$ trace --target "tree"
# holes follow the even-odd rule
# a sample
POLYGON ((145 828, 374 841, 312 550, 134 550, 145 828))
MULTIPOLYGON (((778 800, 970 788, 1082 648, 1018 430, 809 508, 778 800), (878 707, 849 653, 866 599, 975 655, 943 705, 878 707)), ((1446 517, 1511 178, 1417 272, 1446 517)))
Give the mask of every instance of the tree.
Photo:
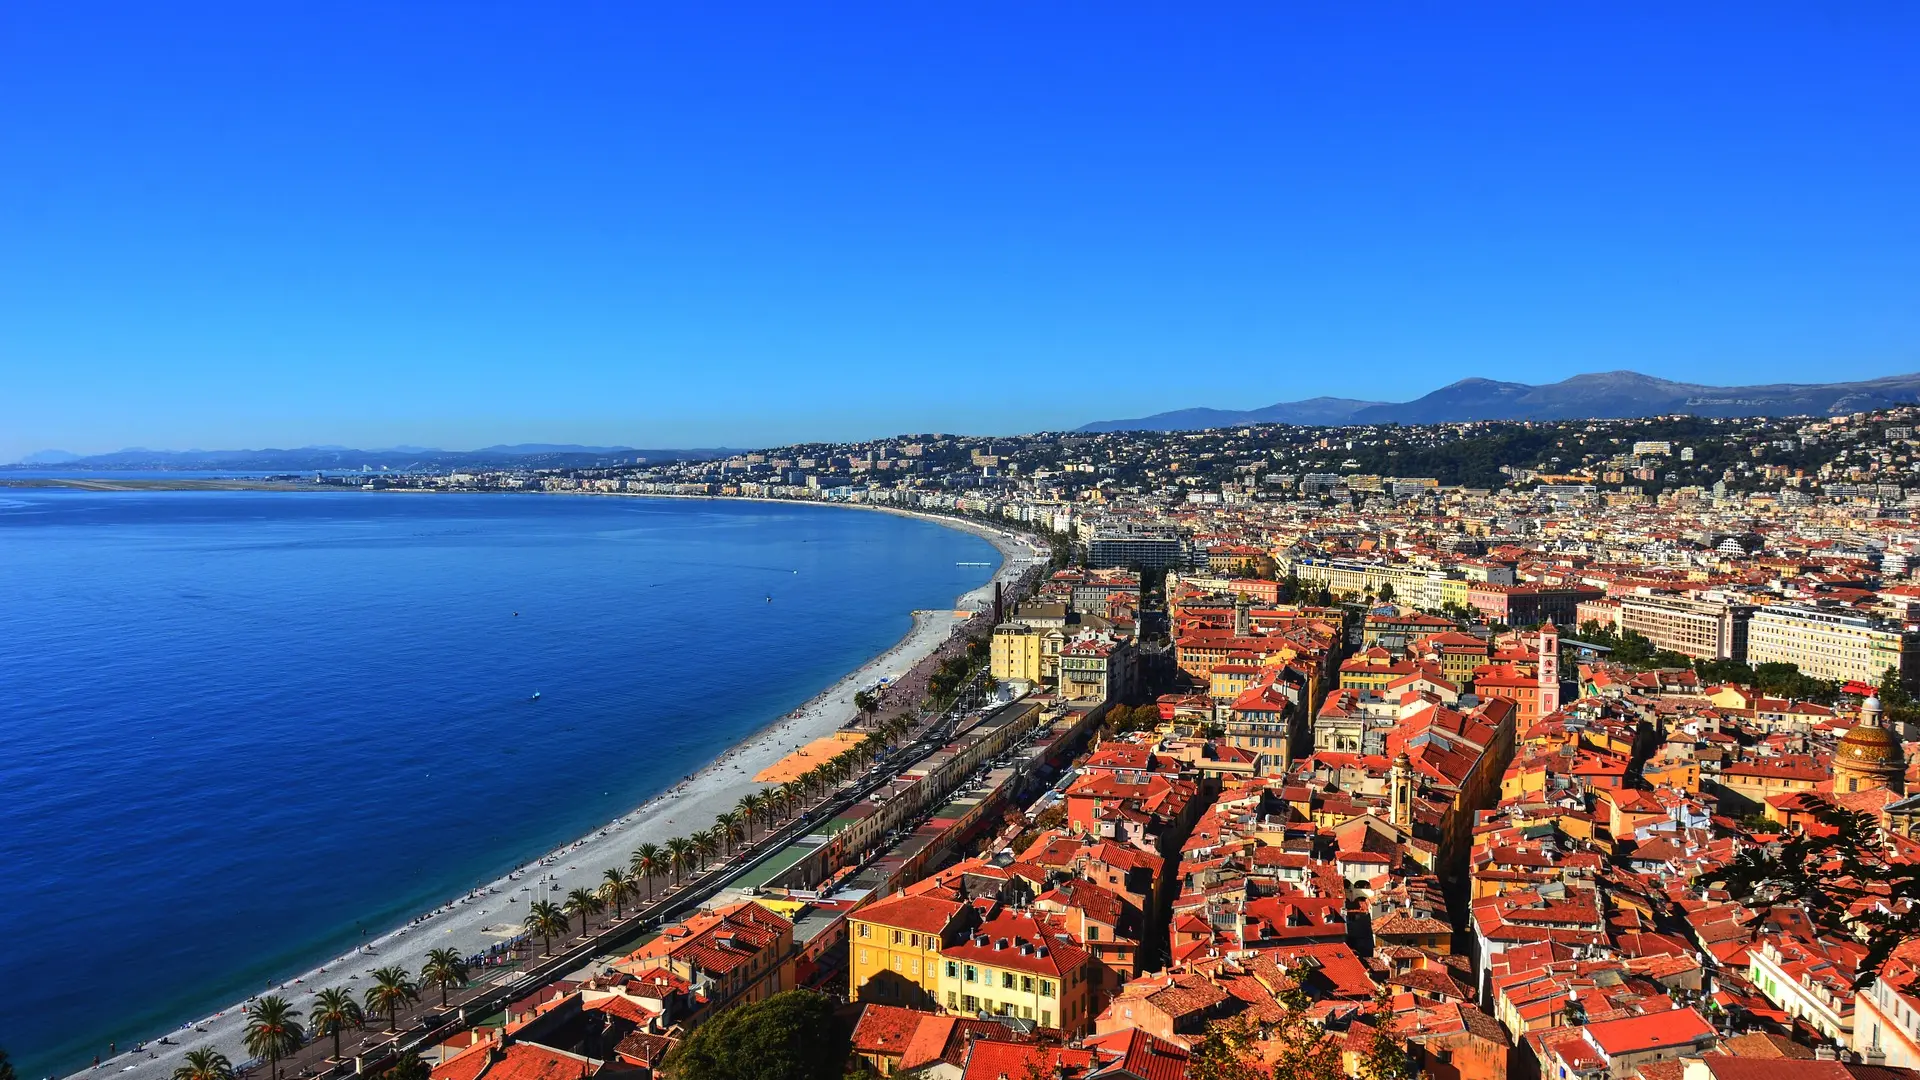
POLYGON ((448 1008, 448 990, 465 986, 469 973, 469 968, 465 960, 458 951, 452 948, 442 947, 430 951, 421 969, 420 976, 424 984, 439 988, 442 998, 442 1009, 448 1008))
POLYGON ((305 1040, 305 1033, 298 1019, 298 1014, 286 1000, 276 995, 267 995, 247 1006, 244 1044, 249 1054, 257 1058, 264 1057, 270 1061, 270 1074, 278 1080, 278 1061, 299 1048, 305 1040))
POLYGON ((400 1009, 420 1000, 419 986, 413 982, 405 968, 396 965, 377 969, 371 973, 375 983, 366 989, 363 996, 366 1008, 373 1013, 386 1013, 388 1020, 388 1033, 397 1030, 397 1014, 400 1009))
POLYGON ((603 881, 599 888, 599 893, 603 903, 609 903, 614 907, 616 920, 623 918, 623 909, 625 900, 631 897, 634 891, 632 882, 626 872, 617 867, 609 867, 603 873, 603 881))
POLYGON ((1395 591, 1393 586, 1389 581, 1381 585, 1378 591, 1378 597, 1381 602, 1391 602, 1395 597, 1395 591))
POLYGON ((683 837, 675 837, 666 842, 668 865, 673 877, 674 882, 678 884, 682 876, 691 866, 696 853, 692 841, 683 837))
MULTIPOLYGON (((211 1048, 198 1048, 187 1052, 181 1065, 172 1071, 172 1080, 233 1080, 234 1072, 232 1064, 226 1056, 211 1048)), ((4 1054, 0 1052, 0 1080, 13 1080, 12 1067, 5 1063, 4 1054)))
POLYGON ((1358 1073, 1364 1080, 1411 1080, 1416 1071, 1405 1038, 1399 1034, 1392 1004, 1392 993, 1386 985, 1379 985, 1376 990, 1367 1022, 1372 1034, 1359 1051, 1358 1073))
POLYGON ((857 711, 863 716, 871 713, 878 708, 878 702, 874 694, 865 690, 855 692, 853 702, 857 711))
POLYGON ((713 857, 722 847, 716 830, 704 830, 696 832, 690 837, 699 866, 703 870, 709 866, 713 857))
POLYGON ((1797 910, 1822 929, 1838 938, 1853 937, 1863 941, 1868 951, 1858 966, 1854 984, 1857 989, 1871 986, 1889 955, 1903 941, 1920 938, 1920 864, 1889 859, 1872 816, 1862 812, 1845 810, 1815 797, 1812 812, 1821 836, 1801 831, 1786 834, 1765 845, 1745 845, 1712 883, 1725 886, 1734 898, 1757 910, 1747 924, 1756 937, 1776 907, 1797 910))
POLYGON ((791 990, 745 1006, 729 1009, 694 1030, 668 1058, 668 1071, 679 1080, 840 1080, 847 1049, 847 1037, 835 1020, 831 1000, 810 990, 791 990))
POLYGON ((650 903, 653 880, 666 868, 664 853, 658 845, 651 843, 642 843, 630 856, 630 867, 633 872, 644 879, 646 883, 646 898, 650 903))
POLYGON ((755 820, 760 813, 764 804, 763 798, 757 793, 749 793, 738 800, 734 807, 744 816, 747 829, 747 839, 750 844, 753 840, 753 825, 755 820))
POLYGON ((377 1075, 379 1080, 430 1080, 431 1068, 414 1053, 409 1053, 397 1063, 377 1075))
POLYGON ((4 1048, 0 1048, 0 1080, 16 1080, 15 1071, 4 1048))
POLYGON ((592 889, 582 887, 571 890, 567 895, 565 908, 568 913, 581 918, 581 928, 580 937, 585 938, 589 933, 589 917, 603 909, 603 905, 597 893, 592 889))
POLYGON ((1270 1037, 1277 1051, 1271 1073, 1273 1080, 1339 1080, 1345 1076, 1342 1048, 1338 1041, 1326 1038, 1324 1030, 1311 1016, 1311 999, 1305 989, 1311 971, 1304 965, 1297 965, 1288 971, 1289 986, 1275 996, 1283 1011, 1280 1019, 1272 1027, 1270 1037))
POLYGON ((1192 1047, 1186 1074, 1189 1080, 1261 1080, 1261 1072, 1253 1045, 1258 1034, 1249 1015, 1243 1012, 1231 1018, 1207 1024, 1203 1037, 1192 1047))
MULTIPOLYGON (((331 1060, 342 1061, 341 1038, 343 1031, 365 1025, 365 1014, 348 989, 328 988, 319 992, 308 1015, 308 1020, 315 1035, 332 1035, 334 1049, 331 1060)), ((203 1077, 181 1079, 176 1072, 176 1080, 210 1080, 203 1077)))
POLYGON ((715 825, 724 841, 723 854, 731 855, 733 843, 742 837, 741 821, 743 816, 737 811, 729 811, 716 816, 715 825))
POLYGON ((541 900, 533 903, 523 924, 529 933, 542 937, 544 945, 543 956, 551 956, 551 937, 558 935, 564 935, 570 927, 570 921, 564 910, 550 900, 541 900))

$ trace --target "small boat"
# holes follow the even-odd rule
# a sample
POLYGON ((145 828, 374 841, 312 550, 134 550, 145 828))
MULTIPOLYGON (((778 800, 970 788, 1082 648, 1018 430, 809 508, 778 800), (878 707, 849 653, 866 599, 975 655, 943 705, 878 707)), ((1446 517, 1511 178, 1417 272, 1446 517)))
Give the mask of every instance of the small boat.
POLYGON ((772 599, 770 594, 765 597, 766 602, 771 603, 772 599))
POLYGON ((539 700, 541 697, 541 693, 537 691, 532 693, 530 700, 539 700))

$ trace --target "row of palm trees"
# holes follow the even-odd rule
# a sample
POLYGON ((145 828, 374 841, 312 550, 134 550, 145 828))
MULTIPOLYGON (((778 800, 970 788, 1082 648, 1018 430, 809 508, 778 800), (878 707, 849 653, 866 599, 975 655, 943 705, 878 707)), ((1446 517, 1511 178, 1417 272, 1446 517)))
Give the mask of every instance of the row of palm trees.
POLYGON ((552 956, 552 939, 565 937, 571 930, 574 917, 580 920, 579 938, 587 938, 589 918, 612 908, 616 920, 624 916, 624 904, 631 900, 653 901, 656 880, 665 877, 670 886, 678 886, 690 875, 705 871, 716 856, 731 857, 736 845, 749 846, 754 842, 756 824, 771 828, 780 820, 790 819, 801 806, 869 764, 882 748, 898 742, 912 730, 912 723, 903 715, 879 722, 865 739, 792 781, 766 791, 744 795, 731 811, 718 815, 712 828, 660 843, 643 843, 631 855, 628 867, 605 869, 602 883, 595 889, 575 888, 562 903, 545 900, 534 902, 522 925, 532 935, 542 939, 544 956, 552 956))
MULTIPOLYGON (((356 1000, 350 990, 336 987, 320 990, 305 1017, 285 999, 274 994, 262 997, 247 1006, 244 1044, 249 1054, 269 1061, 271 1074, 278 1080, 280 1061, 294 1053, 312 1037, 332 1036, 334 1061, 342 1060, 341 1037, 346 1031, 365 1027, 369 1016, 386 1016, 388 1033, 396 1031, 399 1011, 419 1002, 424 989, 439 989, 442 1009, 448 1007, 448 991, 465 985, 471 970, 466 960, 453 948, 431 950, 416 981, 404 967, 390 966, 374 970, 361 1000, 356 1000)), ((209 1047, 189 1051, 173 1073, 173 1080, 233 1080, 236 1072, 228 1057, 209 1047)))

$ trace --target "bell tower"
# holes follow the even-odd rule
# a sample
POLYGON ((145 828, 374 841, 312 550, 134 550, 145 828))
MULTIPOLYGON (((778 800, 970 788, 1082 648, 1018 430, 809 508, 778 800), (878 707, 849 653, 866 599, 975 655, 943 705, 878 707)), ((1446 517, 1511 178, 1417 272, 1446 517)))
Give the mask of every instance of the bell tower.
POLYGON ((1544 717, 1558 710, 1560 703, 1559 649, 1557 629, 1550 619, 1543 624, 1539 634, 1539 649, 1537 663, 1538 697, 1539 716, 1544 717))

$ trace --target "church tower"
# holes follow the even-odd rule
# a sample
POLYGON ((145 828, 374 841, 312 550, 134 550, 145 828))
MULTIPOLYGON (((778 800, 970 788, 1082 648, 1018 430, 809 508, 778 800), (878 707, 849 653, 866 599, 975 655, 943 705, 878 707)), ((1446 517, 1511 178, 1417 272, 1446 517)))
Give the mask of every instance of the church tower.
POLYGON ((1557 630, 1550 618, 1542 627, 1539 634, 1539 650, 1537 662, 1538 702, 1538 716, 1544 717, 1558 710, 1560 703, 1559 648, 1557 630))
POLYGON ((1412 825, 1412 795, 1413 791, 1412 776, 1413 767, 1409 757, 1403 750, 1394 760, 1390 768, 1390 812, 1389 819, 1393 824, 1410 829, 1412 825))

